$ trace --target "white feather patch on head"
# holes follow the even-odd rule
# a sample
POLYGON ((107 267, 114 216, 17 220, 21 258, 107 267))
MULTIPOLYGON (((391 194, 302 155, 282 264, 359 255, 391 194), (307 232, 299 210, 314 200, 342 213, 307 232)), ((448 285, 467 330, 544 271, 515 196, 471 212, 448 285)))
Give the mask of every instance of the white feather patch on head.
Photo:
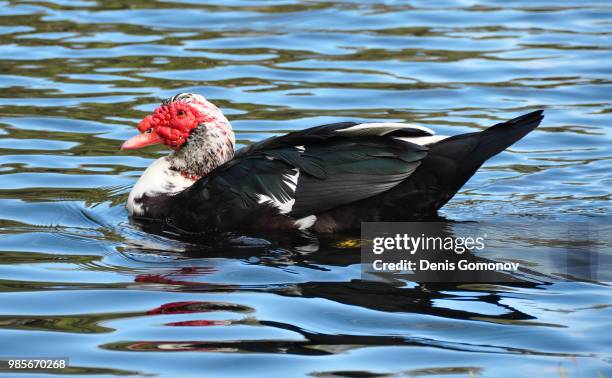
POLYGON ((164 104, 168 104, 172 102, 179 101, 185 102, 187 103, 196 102, 207 103, 208 101, 202 96, 198 94, 190 93, 179 93, 169 98, 164 100, 162 103, 164 104))
POLYGON ((427 127, 403 123, 398 123, 383 122, 379 123, 364 123, 338 130, 336 132, 345 134, 349 136, 382 136, 398 130, 407 129, 413 129, 425 132, 432 136, 436 133, 427 127))

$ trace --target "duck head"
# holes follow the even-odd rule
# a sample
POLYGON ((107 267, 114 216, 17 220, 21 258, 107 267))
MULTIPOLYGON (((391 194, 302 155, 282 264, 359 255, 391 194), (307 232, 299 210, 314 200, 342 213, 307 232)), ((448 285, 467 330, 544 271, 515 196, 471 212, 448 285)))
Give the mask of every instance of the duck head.
POLYGON ((235 146, 235 137, 229 122, 218 108, 200 95, 189 93, 181 93, 163 101, 161 105, 156 108, 153 113, 145 117, 138 125, 139 134, 126 141, 121 147, 122 150, 129 149, 137 149, 152 145, 163 144, 173 150, 169 157, 171 168, 189 176, 201 177, 233 157, 235 146))

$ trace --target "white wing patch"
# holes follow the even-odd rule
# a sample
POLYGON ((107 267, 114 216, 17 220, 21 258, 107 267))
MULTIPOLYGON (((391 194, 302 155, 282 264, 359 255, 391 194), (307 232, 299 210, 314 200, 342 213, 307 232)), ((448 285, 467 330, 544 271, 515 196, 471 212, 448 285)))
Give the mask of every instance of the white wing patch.
POLYGON ((317 221, 317 217, 314 215, 311 215, 298 219, 294 222, 294 224, 297 228, 301 230, 305 230, 313 226, 316 221, 317 221))
POLYGON ((258 194, 258 203, 263 204, 261 203, 266 203, 271 205, 277 208, 281 214, 285 214, 290 213, 295 203, 295 198, 291 198, 284 202, 280 200, 273 196, 269 196, 264 194, 258 194))
MULTIPOLYGON (((295 198, 290 196, 287 200, 284 201, 272 195, 262 194, 257 194, 258 203, 266 203, 271 205, 277 208, 281 214, 285 214, 290 213, 295 203, 295 198)), ((300 173, 299 169, 295 168, 293 174, 287 174, 283 175, 283 180, 285 184, 289 187, 293 195, 295 194, 300 173)))
POLYGON ((426 127, 404 123, 384 123, 364 123, 336 131, 336 132, 345 134, 348 136, 383 136, 397 130, 408 129, 414 129, 425 132, 432 136, 436 133, 434 131, 426 127))
POLYGON ((295 173, 292 175, 288 174, 284 175, 285 181, 286 184, 290 186, 293 192, 295 193, 300 173, 300 171, 298 168, 294 168, 295 173))
POLYGON ((448 138, 448 136, 438 135, 433 136, 413 137, 398 137, 394 138, 396 139, 416 144, 423 146, 438 142, 444 139, 448 138))

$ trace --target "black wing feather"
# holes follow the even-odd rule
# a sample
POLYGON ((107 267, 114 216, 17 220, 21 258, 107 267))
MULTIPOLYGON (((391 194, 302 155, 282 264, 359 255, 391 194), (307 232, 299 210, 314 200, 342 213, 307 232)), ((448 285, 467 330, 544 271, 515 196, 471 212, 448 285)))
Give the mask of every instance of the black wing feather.
POLYGON ((189 211, 204 214, 221 214, 226 210, 236 209, 243 210, 260 206, 260 194, 283 201, 296 199, 289 215, 296 218, 314 214, 380 194, 398 185, 413 173, 427 153, 428 148, 392 138, 381 136, 349 137, 335 131, 356 125, 350 121, 317 127, 266 140, 244 148, 236 153, 234 159, 219 167, 181 194, 185 198, 189 198, 189 211), (299 178, 296 190, 288 183, 287 176, 295 174, 299 168, 299 178))
POLYGON ((315 214, 343 205, 377 195, 394 187, 410 176, 419 165, 421 160, 427 153, 427 149, 411 144, 389 138, 379 137, 353 138, 312 146, 304 153, 305 161, 312 157, 322 158, 327 176, 324 180, 310 175, 301 176, 295 195, 296 200, 291 215, 298 217, 315 214))

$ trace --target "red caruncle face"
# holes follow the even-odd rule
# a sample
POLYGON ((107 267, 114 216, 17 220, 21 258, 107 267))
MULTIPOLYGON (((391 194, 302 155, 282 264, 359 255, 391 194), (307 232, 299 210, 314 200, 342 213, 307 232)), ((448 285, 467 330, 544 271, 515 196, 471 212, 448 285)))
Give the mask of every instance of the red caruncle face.
POLYGON ((177 101, 160 106, 150 115, 146 117, 139 123, 138 128, 141 133, 154 132, 162 139, 164 144, 173 149, 177 149, 184 144, 191 131, 198 126, 201 121, 198 111, 191 105, 184 102, 177 101))

